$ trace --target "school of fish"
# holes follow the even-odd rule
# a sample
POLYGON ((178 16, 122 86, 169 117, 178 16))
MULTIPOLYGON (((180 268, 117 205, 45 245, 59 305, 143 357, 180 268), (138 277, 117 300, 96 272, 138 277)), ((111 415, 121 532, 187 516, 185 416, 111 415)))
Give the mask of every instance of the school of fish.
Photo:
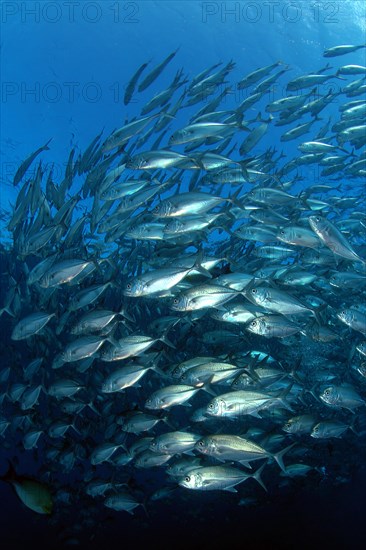
POLYGON ((326 478, 332 483, 346 482, 366 446, 361 443, 366 432, 366 150, 366 66, 341 63, 338 58, 366 47, 361 45, 342 45, 326 49, 324 57, 337 59, 312 73, 288 78, 292 68, 279 61, 245 75, 241 63, 217 63, 193 77, 178 68, 166 90, 158 86, 160 74, 170 70, 178 49, 153 68, 151 60, 140 66, 125 88, 124 106, 137 96, 141 112, 108 135, 98 134, 84 151, 72 147, 62 181, 55 182, 52 165, 43 163, 52 146, 49 141, 24 160, 13 177, 18 194, 6 221, 13 245, 1 245, 2 267, 1 284, 2 362, 0 374, 0 436, 3 452, 13 465, 1 479, 12 484, 22 502, 37 513, 67 515, 67 510, 92 506, 133 513, 139 505, 151 514, 158 500, 195 502, 195 491, 230 491, 239 505, 250 505, 278 487, 288 486, 303 478, 318 484, 326 478), (39 466, 37 480, 14 472, 23 454, 39 466), (273 85, 286 79, 285 97, 268 101, 273 85))

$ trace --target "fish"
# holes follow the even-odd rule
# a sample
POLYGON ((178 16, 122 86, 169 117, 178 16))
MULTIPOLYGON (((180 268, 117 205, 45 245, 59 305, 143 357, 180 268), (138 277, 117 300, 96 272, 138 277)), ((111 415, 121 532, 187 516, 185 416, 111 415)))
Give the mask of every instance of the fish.
POLYGON ((47 390, 47 394, 54 397, 58 399, 66 397, 71 397, 81 390, 84 386, 74 380, 70 379, 59 379, 52 384, 48 386, 47 390))
POLYGON ((104 393, 112 393, 121 391, 129 387, 134 385, 136 388, 136 382, 142 378, 146 373, 150 369, 156 368, 154 364, 146 367, 142 365, 134 364, 125 365, 121 368, 114 371, 107 376, 102 385, 101 391, 104 393))
POLYGON ((84 335, 96 332, 101 332, 107 328, 105 327, 111 326, 111 322, 118 316, 124 316, 125 314, 124 309, 119 312, 115 312, 108 310, 97 309, 83 315, 75 325, 70 328, 70 333, 76 336, 84 335))
POLYGON ((52 265, 41 277, 38 281, 41 287, 45 288, 56 287, 60 285, 71 283, 81 272, 90 266, 95 267, 95 264, 91 261, 79 259, 74 259, 70 260, 65 260, 52 265))
POLYGON ((82 336, 66 345, 64 349, 55 357, 52 366, 54 369, 58 369, 66 363, 77 361, 94 356, 101 347, 108 339, 100 336, 82 336))
MULTIPOLYGON (((179 379, 182 383, 197 386, 208 383, 212 384, 219 383, 237 374, 241 369, 235 365, 226 363, 208 362, 195 366, 191 367, 182 374, 179 379)), ((227 339, 226 334, 223 339, 227 339)))
POLYGON ((325 420, 320 422, 313 426, 310 436, 316 439, 326 439, 334 437, 339 438, 346 432, 349 427, 349 425, 340 421, 325 420))
POLYGON ((295 435, 310 434, 313 432, 314 428, 317 424, 317 419, 315 415, 309 414, 301 414, 303 415, 298 415, 291 418, 281 427, 287 433, 295 435))
POLYGON ((334 385, 326 388, 324 390, 319 396, 322 401, 328 405, 332 407, 339 408, 344 408, 352 412, 357 408, 366 404, 366 402, 352 387, 344 386, 338 386, 334 385))
POLYGON ((156 437, 151 441, 150 446, 151 450, 158 453, 171 455, 190 452, 194 447, 200 436, 189 432, 177 431, 173 431, 162 434, 156 437))
MULTIPOLYGON (((238 462, 247 467, 251 467, 250 462, 267 458, 272 458, 272 454, 268 452, 259 445, 247 439, 234 435, 220 434, 216 434, 205 436, 197 441, 195 445, 196 450, 207 456, 212 456, 223 462, 232 460, 238 462)), ((273 456, 283 471, 285 470, 282 458, 285 453, 291 449, 293 445, 292 445, 273 456)))
POLYGON ((256 475, 248 474, 241 470, 230 466, 213 466, 209 467, 201 467, 197 469, 191 470, 183 477, 179 481, 179 485, 186 488, 196 490, 223 490, 236 493, 237 491, 234 487, 239 484, 256 475))
POLYGON ((220 306, 237 296, 238 292, 232 289, 212 284, 204 284, 192 288, 182 292, 172 300, 171 307, 174 311, 195 311, 203 308, 220 306))
POLYGON ((365 47, 366 47, 366 45, 338 45, 340 46, 336 46, 329 48, 325 49, 323 55, 325 57, 334 57, 354 52, 365 47))
POLYGON ((312 88, 317 85, 323 84, 328 80, 334 78, 340 78, 337 73, 333 74, 310 74, 303 76, 298 77, 289 82, 286 87, 286 91, 297 91, 306 88, 312 88))
POLYGON ((321 216, 309 216, 309 223, 312 229, 326 246, 335 254, 349 260, 365 262, 354 250, 346 238, 331 221, 321 216))
POLYGON ((194 490, 226 491, 231 491, 229 508, 266 504, 251 478, 268 491, 268 500, 311 490, 325 483, 331 489, 354 478, 362 467, 362 438, 365 426, 366 331, 365 280, 366 221, 363 182, 365 175, 365 74, 357 58, 364 48, 348 45, 325 49, 335 64, 318 69, 309 60, 309 74, 299 72, 291 78, 285 59, 244 74, 240 60, 219 60, 192 72, 192 66, 180 67, 176 46, 155 68, 148 58, 129 68, 119 107, 113 106, 116 122, 103 129, 102 112, 96 113, 97 132, 83 143, 75 133, 63 161, 44 148, 28 146, 36 152, 14 169, 13 195, 0 211, 2 365, 0 371, 0 434, 4 452, 25 474, 6 473, 3 480, 23 483, 22 496, 39 513, 52 514, 52 525, 73 538, 93 526, 105 535, 104 518, 117 517, 118 512, 134 513, 138 522, 145 504, 149 509, 149 522, 156 520, 159 504, 190 507, 199 513, 200 498, 194 490), (349 66, 335 58, 348 53, 349 66), (280 83, 286 91, 281 98, 276 89, 280 83))
POLYGON ((343 66, 338 69, 336 74, 350 75, 365 74, 366 72, 366 68, 365 66, 357 65, 347 65, 343 66))
POLYGON ((206 212, 215 206, 225 201, 231 202, 233 199, 212 196, 212 195, 200 192, 187 192, 161 201, 152 211, 153 215, 160 218, 166 218, 179 216, 183 216, 187 214, 191 214, 198 215, 206 212))
POLYGON ((173 95, 176 90, 187 82, 186 80, 179 80, 182 76, 182 71, 178 71, 175 77, 168 88, 162 91, 153 97, 141 110, 141 114, 145 115, 158 107, 163 107, 171 100, 173 95))
POLYGON ((206 410, 208 415, 216 417, 226 417, 233 418, 248 415, 256 417, 260 417, 259 412, 269 408, 275 407, 280 405, 285 408, 291 409, 290 405, 280 397, 276 397, 266 393, 255 391, 239 390, 219 395, 212 400, 211 400, 207 406, 206 410))
POLYGON ((37 156, 43 152, 49 150, 48 144, 51 142, 53 138, 49 139, 43 146, 39 148, 35 151, 21 163, 16 172, 13 179, 13 186, 17 186, 23 178, 25 174, 37 156))
POLYGON ((362 334, 366 334, 366 316, 365 312, 359 311, 353 307, 349 307, 351 308, 344 309, 338 312, 337 315, 338 319, 353 329, 362 333, 362 334))
POLYGON ((142 504, 135 499, 128 491, 123 491, 119 490, 116 494, 112 494, 105 498, 104 503, 105 506, 114 510, 119 511, 125 511, 133 515, 133 510, 137 507, 142 504))
POLYGON ((161 421, 165 422, 167 419, 164 417, 160 417, 140 411, 136 410, 137 411, 132 411, 121 417, 117 419, 117 423, 120 425, 122 430, 128 433, 139 434, 146 431, 147 432, 151 430, 155 425, 161 421))
POLYGON ((159 168, 163 169, 182 166, 182 167, 196 169, 200 167, 196 162, 186 155, 173 151, 165 149, 153 150, 131 156, 127 161, 126 166, 130 169, 146 170, 159 168))
POLYGON ((174 58, 179 49, 178 49, 169 54, 166 58, 149 73, 140 84, 137 91, 141 92, 151 85, 159 76, 172 59, 174 58))
POLYGON ((247 299, 256 304, 274 313, 279 313, 283 315, 314 314, 314 311, 294 296, 283 291, 272 288, 262 286, 260 287, 247 288, 243 291, 247 299))
POLYGON ((238 89, 243 89, 257 82, 263 78, 263 77, 268 75, 273 69, 279 66, 283 62, 280 61, 264 67, 259 68, 256 70, 246 75, 237 85, 238 89))
POLYGON ((303 227, 295 226, 286 226, 288 227, 281 228, 277 235, 278 240, 290 245, 313 248, 320 249, 321 243, 320 239, 316 236, 312 230, 303 227))
POLYGON ((168 143, 170 146, 179 145, 192 142, 193 141, 215 137, 221 139, 232 136, 238 128, 249 131, 248 127, 236 123, 230 124, 211 122, 197 122, 199 123, 192 124, 174 132, 170 138, 168 143))
POLYGON ((46 325, 55 315, 54 313, 49 314, 45 312, 34 312, 21 320, 17 323, 13 330, 11 335, 11 339, 17 341, 25 339, 30 337, 40 332, 46 325))
POLYGON ((287 337, 302 331, 302 327, 289 321, 284 317, 280 315, 263 315, 248 321, 245 328, 250 332, 269 338, 275 338, 273 337, 282 338, 287 337))
MULTIPOLYGON (((139 297, 137 296, 148 296, 174 287, 194 270, 198 268, 203 271, 199 263, 196 262, 188 269, 176 267, 157 269, 147 273, 126 283, 124 294, 127 296, 139 297)), ((210 273, 206 270, 204 270, 204 274, 208 273, 208 277, 211 277, 210 273)))
POLYGON ((145 405, 146 409, 164 409, 172 407, 172 406, 181 405, 185 403, 195 395, 201 388, 197 388, 193 386, 182 384, 175 385, 169 385, 157 390, 146 400, 145 405))
MULTIPOLYGON (((127 336, 115 341, 110 339, 109 340, 111 347, 108 349, 103 349, 100 354, 100 359, 103 361, 112 362, 139 355, 146 351, 158 341, 162 341, 173 347, 175 346, 169 342, 166 337, 163 336, 155 339, 148 336, 135 334, 127 336)), ((104 339, 103 342, 107 340, 108 339, 104 339)))
MULTIPOLYGON (((157 117, 162 116, 161 112, 156 114, 143 117, 126 124, 122 127, 114 131, 105 141, 102 146, 102 153, 108 152, 127 143, 130 138, 138 134, 152 121, 157 117)), ((167 113, 163 113, 165 117, 167 113)))
POLYGON ((41 514, 49 515, 53 513, 54 500, 50 489, 47 485, 27 476, 21 476, 16 473, 14 468, 10 462, 7 473, 0 477, 0 479, 12 485, 18 497, 25 506, 34 512, 41 514))
POLYGON ((141 65, 134 74, 128 84, 127 84, 124 96, 124 105, 128 105, 130 102, 136 86, 137 82, 145 68, 148 66, 149 62, 146 62, 141 65))

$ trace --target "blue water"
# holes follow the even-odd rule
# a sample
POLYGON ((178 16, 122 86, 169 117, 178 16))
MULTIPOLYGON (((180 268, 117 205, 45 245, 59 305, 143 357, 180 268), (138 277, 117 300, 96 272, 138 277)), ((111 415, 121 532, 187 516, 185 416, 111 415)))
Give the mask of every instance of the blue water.
MULTIPOLYGON (((320 2, 294 1, 218 2, 174 1, 106 2, 1 2, 1 151, 0 208, 9 211, 17 195, 10 182, 21 161, 52 137, 51 150, 43 154, 42 160, 55 164, 56 181, 61 181, 71 146, 78 146, 82 151, 103 128, 106 135, 138 114, 145 103, 157 92, 169 85, 176 71, 181 66, 190 78, 216 62, 234 60, 236 66, 229 79, 238 80, 247 73, 280 60, 293 68, 281 82, 324 67, 328 61, 321 56, 325 48, 341 44, 360 44, 365 41, 366 2, 355 0, 320 2), (138 66, 150 59, 155 65, 179 46, 179 51, 171 65, 144 93, 135 95, 127 108, 123 104, 124 89, 138 66)), ((316 491, 307 493, 303 486, 287 494, 279 493, 252 510, 237 506, 231 494, 220 496, 218 505, 205 495, 197 495, 197 510, 185 510, 185 502, 158 503, 153 521, 145 519, 142 512, 131 518, 123 513, 120 519, 98 525, 96 538, 88 547, 159 548, 299 548, 306 547, 361 548, 359 541, 364 533, 364 514, 362 510, 366 488, 365 479, 359 475, 345 486, 329 487, 325 484, 316 491)), ((10 487, 1 485, 0 544, 2 549, 23 547, 32 540, 34 546, 55 548, 60 527, 34 515, 16 501, 10 487)), ((271 146, 282 149, 278 139, 281 130, 273 129, 261 143, 259 151, 271 146)), ((262 105, 285 96, 285 89, 278 83, 262 105)), ((363 50, 352 54, 352 63, 365 64, 365 54, 363 50)), ((322 95, 339 84, 333 81, 320 88, 322 95)), ((232 104, 238 103, 245 97, 238 93, 230 99, 232 104)), ((296 152, 295 145, 286 145, 286 150, 296 152)), ((339 58, 329 62, 339 65, 339 58)))
MULTIPOLYGON (((1 2, 2 36, 1 42, 2 72, 1 130, 2 180, 1 207, 7 207, 8 199, 14 199, 15 192, 3 184, 10 181, 19 163, 35 149, 53 136, 52 149, 43 161, 55 163, 61 177, 72 143, 84 149, 95 135, 104 128, 106 134, 137 114, 146 101, 169 84, 175 73, 171 67, 142 94, 136 94, 126 109, 123 104, 124 90, 136 68, 149 59, 156 64, 179 46, 179 51, 174 61, 174 71, 181 67, 192 77, 216 62, 234 60, 236 66, 230 78, 239 80, 247 73, 280 60, 293 68, 286 76, 287 80, 300 74, 317 70, 327 65, 322 53, 325 48, 344 43, 363 43, 365 36, 365 5, 363 1, 343 0, 338 2, 197 2, 193 1, 139 2, 81 2, 77 3, 47 2, 1 2)), ((279 80, 267 100, 279 99, 285 94, 279 80)), ((366 55, 362 50, 352 55, 352 62, 362 64, 366 55)), ((318 90, 322 95, 338 84, 331 80, 318 90)), ((233 101, 240 101, 245 97, 237 93, 233 101)))

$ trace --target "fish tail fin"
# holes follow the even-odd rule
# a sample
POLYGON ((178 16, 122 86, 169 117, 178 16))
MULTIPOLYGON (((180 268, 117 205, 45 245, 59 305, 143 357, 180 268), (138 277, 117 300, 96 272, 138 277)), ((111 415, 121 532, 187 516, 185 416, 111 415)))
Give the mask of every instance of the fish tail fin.
POLYGON ((327 304, 322 304, 317 307, 311 310, 313 313, 316 320, 319 325, 323 325, 325 323, 320 315, 320 313, 323 311, 327 308, 327 304))
POLYGON ((117 340, 115 339, 113 334, 116 329, 114 327, 112 330, 112 333, 108 335, 105 339, 105 341, 107 341, 112 345, 116 347, 120 346, 119 345, 117 340))
POLYGON ((87 405, 96 415, 101 416, 101 414, 94 406, 92 402, 88 403, 87 404, 87 405))
POLYGON ((168 339, 166 335, 163 335, 162 337, 157 340, 159 340, 168 346, 173 349, 176 349, 176 346, 168 339))
POLYGON ((267 488, 263 481, 261 477, 261 475, 264 469, 267 464, 267 460, 260 468, 256 470, 256 471, 252 476, 266 492, 268 492, 267 488))
POLYGON ((118 313, 120 315, 129 321, 133 323, 136 321, 133 315, 129 314, 126 310, 125 307, 122 307, 118 313))
POLYGON ((302 354, 295 363, 292 369, 289 373, 289 374, 294 381, 301 385, 303 384, 303 381, 299 378, 298 374, 299 368, 302 362, 302 354))
POLYGON ((150 519, 151 519, 147 509, 147 504, 149 497, 150 496, 146 496, 141 503, 140 503, 145 513, 147 518, 150 519))
POLYGON ((210 385, 213 378, 213 376, 211 376, 208 382, 204 383, 203 382, 196 384, 195 388, 201 389, 209 394, 214 397, 217 397, 217 393, 211 388, 211 385, 210 385))
POLYGON ((50 148, 48 146, 50 142, 51 142, 53 138, 50 138, 42 148, 44 150, 49 150, 50 148))
POLYGON ((155 116, 158 117, 166 117, 171 119, 175 119, 176 118, 175 116, 171 114, 166 111, 161 111, 161 112, 156 114, 155 116))
POLYGON ((4 312, 8 313, 11 317, 15 317, 15 314, 10 310, 9 306, 5 306, 5 307, 0 309, 0 318, 4 312))
POLYGON ((163 416, 161 419, 161 421, 165 423, 168 427, 175 431, 176 429, 177 431, 177 426, 173 424, 173 422, 167 416, 163 416))
POLYGON ((203 252, 201 248, 198 253, 194 263, 190 269, 189 272, 195 270, 197 271, 204 276, 210 278, 212 278, 212 274, 206 269, 202 266, 203 258, 203 252))
POLYGON ((351 366, 352 361, 356 352, 356 343, 353 343, 350 348, 347 359, 347 365, 350 366, 351 366))
POLYGON ((76 433, 80 436, 82 436, 82 432, 75 426, 75 422, 71 422, 73 423, 71 424, 70 425, 76 433))
MULTIPOLYGON (((235 125, 236 126, 240 129, 238 130, 244 130, 244 132, 251 132, 251 129, 242 122, 236 122, 235 125)), ((259 115, 260 116, 261 116, 260 112, 259 115)))
POLYGON ((10 482, 16 478, 16 472, 13 464, 10 459, 6 458, 7 464, 7 472, 6 470, 5 474, 1 475, 0 478, 1 481, 10 482))
POLYGON ((288 410, 292 412, 294 412, 292 407, 286 400, 286 398, 290 392, 295 382, 291 381, 285 389, 281 391, 277 397, 278 400, 282 406, 283 407, 288 410))
POLYGON ((242 204, 243 203, 239 202, 238 197, 241 191, 241 185, 233 194, 230 198, 226 199, 234 205, 242 209, 242 204))
POLYGON ((273 457, 283 472, 286 473, 286 469, 283 462, 283 458, 286 453, 292 448, 296 445, 296 443, 292 443, 292 444, 288 446, 282 450, 277 453, 273 454, 273 457))
POLYGON ((165 372, 159 367, 155 364, 152 364, 150 368, 155 372, 161 376, 162 378, 166 378, 167 376, 165 372))
POLYGON ((352 420, 350 425, 349 426, 350 430, 358 437, 360 436, 360 432, 355 428, 355 425, 357 421, 357 416, 355 416, 352 420))

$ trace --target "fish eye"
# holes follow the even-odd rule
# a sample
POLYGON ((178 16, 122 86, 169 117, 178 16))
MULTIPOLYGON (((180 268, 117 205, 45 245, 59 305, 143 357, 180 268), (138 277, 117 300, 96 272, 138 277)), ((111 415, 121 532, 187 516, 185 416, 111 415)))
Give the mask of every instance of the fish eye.
POLYGON ((127 283, 126 288, 127 290, 131 290, 132 286, 131 283, 127 283))
POLYGON ((213 409, 214 407, 214 403, 210 403, 208 406, 209 409, 213 409))
POLYGON ((324 395, 328 396, 329 394, 330 396, 331 390, 330 389, 326 389, 324 392, 324 395))
POLYGON ((257 326, 257 321, 255 320, 251 322, 251 326, 253 327, 257 326))
POLYGON ((203 447, 204 446, 204 442, 203 441, 199 441, 198 444, 199 446, 203 447))
POLYGON ((285 233, 285 230, 281 230, 280 233, 282 235, 286 234, 285 233))
POLYGON ((178 304, 179 303, 179 299, 177 298, 176 297, 173 301, 174 304, 178 304))
POLYGON ((321 220, 322 219, 318 216, 316 216, 315 219, 316 222, 320 222, 321 220))
POLYGON ((186 476, 185 479, 186 482, 190 482, 191 479, 190 476, 186 476))
POLYGON ((257 289, 253 288, 251 292, 253 293, 251 294, 256 294, 257 293, 257 289))

